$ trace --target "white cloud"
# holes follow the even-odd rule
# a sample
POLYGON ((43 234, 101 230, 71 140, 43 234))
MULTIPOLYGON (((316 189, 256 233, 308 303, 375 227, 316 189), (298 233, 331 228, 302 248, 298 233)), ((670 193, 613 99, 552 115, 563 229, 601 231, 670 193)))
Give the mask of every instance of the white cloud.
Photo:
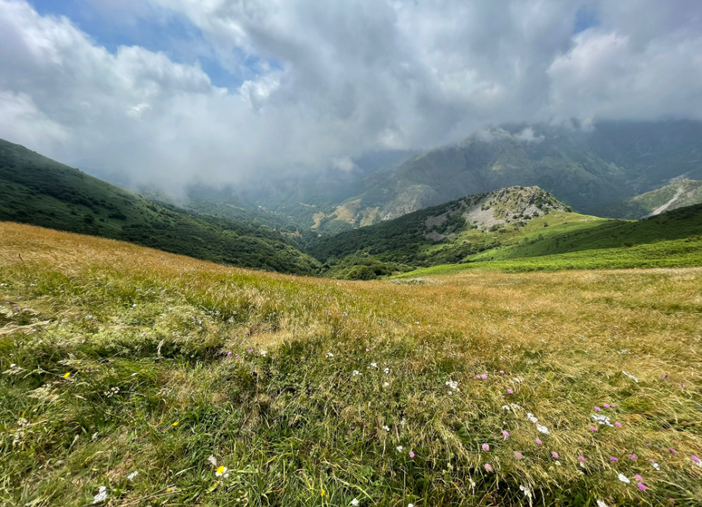
MULTIPOLYGON (((164 54, 137 47, 121 47, 111 54, 65 18, 41 16, 24 0, 0 0, 0 137, 24 143, 68 163, 124 172, 137 179, 176 186, 190 181, 233 182, 242 177, 263 178, 321 167, 347 167, 344 161, 367 150, 429 146, 457 140, 486 125, 551 120, 617 118, 702 117, 702 4, 683 0, 581 0, 476 1, 452 0, 360 0, 341 2, 305 0, 153 0, 115 4, 104 0, 88 0, 124 23, 148 16, 179 16, 200 29, 211 53, 243 83, 231 89, 217 87, 197 64, 177 63, 164 54), (578 9, 585 5, 597 12, 599 24, 573 36, 573 25, 578 9)), ((533 131, 527 128, 513 137, 524 142, 539 142, 533 131)))

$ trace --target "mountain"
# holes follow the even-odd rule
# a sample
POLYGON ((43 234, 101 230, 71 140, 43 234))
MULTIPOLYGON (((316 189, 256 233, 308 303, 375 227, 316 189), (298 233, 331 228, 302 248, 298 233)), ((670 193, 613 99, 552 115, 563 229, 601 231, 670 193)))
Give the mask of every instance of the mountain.
POLYGON ((318 265, 314 259, 300 251, 294 239, 287 238, 272 228, 248 221, 227 221, 213 216, 197 215, 171 206, 153 202, 33 152, 19 145, 0 140, 0 220, 16 221, 50 228, 123 240, 167 251, 227 264, 302 274, 314 274, 318 265))
POLYGON ((657 215, 663 212, 683 207, 702 203, 702 181, 683 179, 676 179, 667 185, 655 190, 641 194, 636 196, 605 207, 597 213, 603 216, 636 219, 657 215))
MULTIPOLYGON (((638 221, 614 220, 579 214, 547 192, 537 187, 512 187, 489 193, 475 195, 408 214, 393 220, 333 236, 321 238, 309 251, 324 264, 323 269, 328 276, 350 279, 368 279, 409 271, 416 268, 455 263, 493 263, 487 261, 503 261, 609 249, 619 249, 670 241, 694 241, 688 245, 682 245, 680 252, 687 252, 692 246, 702 247, 702 205, 679 209, 648 220, 638 221)), ((668 262, 673 262, 677 254, 675 249, 668 251, 668 262)))
POLYGON ((323 230, 338 230, 376 223, 472 194, 484 193, 511 186, 539 186, 580 212, 594 213, 611 204, 664 186, 671 178, 682 177, 702 179, 702 122, 682 120, 658 122, 600 122, 589 128, 578 126, 522 125, 505 125, 476 133, 460 143, 429 150, 402 163, 390 174, 375 182, 366 179, 367 189, 340 202, 330 211, 320 211, 316 217, 317 228, 323 230))

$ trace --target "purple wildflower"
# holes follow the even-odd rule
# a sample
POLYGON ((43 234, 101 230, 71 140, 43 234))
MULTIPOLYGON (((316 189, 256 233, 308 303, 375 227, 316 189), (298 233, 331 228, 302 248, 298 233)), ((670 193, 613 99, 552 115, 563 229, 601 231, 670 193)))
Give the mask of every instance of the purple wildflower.
POLYGON ((632 460, 636 460, 638 459, 636 455, 634 454, 630 454, 629 457, 632 460))
POLYGON ((619 461, 618 458, 614 457, 610 457, 610 461, 613 462, 617 462, 619 461))
POLYGON ((643 490, 641 491, 645 491, 647 490, 646 486, 642 483, 638 483, 637 485, 638 489, 643 490))
POLYGON ((619 428, 623 426, 622 425, 620 422, 615 422, 615 426, 619 428))

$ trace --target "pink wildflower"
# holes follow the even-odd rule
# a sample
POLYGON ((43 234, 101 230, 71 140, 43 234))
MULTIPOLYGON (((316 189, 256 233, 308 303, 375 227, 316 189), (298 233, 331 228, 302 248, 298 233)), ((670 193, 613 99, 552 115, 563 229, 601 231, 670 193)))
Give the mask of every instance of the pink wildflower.
POLYGON ((599 412, 600 410, 601 412, 601 408, 599 406, 595 406, 594 409, 594 410, 599 412))
POLYGON ((541 445, 543 445, 543 442, 538 438, 535 439, 536 444, 540 446, 541 445))
POLYGON ((610 461, 613 462, 617 462, 619 461, 618 458, 614 457, 610 457, 610 461))
POLYGON ((637 460, 637 456, 634 454, 630 454, 629 457, 632 460, 637 460))
POLYGON ((700 464, 701 462, 700 458, 699 457, 695 455, 691 455, 691 457, 692 461, 696 463, 696 464, 700 464))
POLYGON ((485 464, 484 466, 487 472, 491 472, 493 471, 493 467, 489 464, 485 464))
POLYGON ((230 350, 227 354, 227 357, 231 357, 232 356, 232 352, 230 350))
POLYGON ((502 433, 504 437, 504 440, 507 440, 509 438, 510 434, 508 431, 504 430, 502 433))
POLYGON ((623 426, 622 425, 620 422, 615 422, 615 426, 619 428, 623 426))
POLYGON ((484 452, 488 452, 490 449, 489 445, 485 443, 483 444, 482 445, 482 449, 484 452))
POLYGON ((481 379, 485 380, 489 377, 485 374, 482 374, 481 377, 481 379))
POLYGON ((523 455, 521 452, 517 451, 515 451, 514 454, 515 459, 520 459, 524 456, 523 455))
POLYGON ((507 388, 507 393, 509 394, 513 394, 514 391, 510 388, 508 390, 507 388))
POLYGON ((637 485, 638 489, 643 490, 641 491, 645 491, 647 490, 646 486, 642 483, 638 483, 637 485))
POLYGON ((412 458, 416 457, 415 456, 415 453, 412 451, 409 452, 409 457, 412 458))
POLYGON ((500 370, 499 372, 502 376, 503 375, 505 374, 504 370, 500 370))
POLYGON ((605 408, 610 408, 610 405, 606 403, 604 403, 603 406, 605 408))
POLYGON ((643 479, 641 475, 637 474, 633 477, 636 479, 640 482, 643 482, 643 479))
POLYGON ((669 452, 674 455, 678 454, 677 453, 677 451, 675 449, 671 448, 669 448, 669 452))
POLYGON ((578 459, 581 463, 585 463, 586 462, 586 458, 582 455, 580 455, 579 457, 578 455, 578 459))
POLYGON ((595 432, 599 431, 598 430, 595 426, 590 426, 590 431, 595 432))
POLYGON ((559 459, 559 454, 557 452, 553 451, 552 450, 551 455, 552 457, 557 460, 559 459))

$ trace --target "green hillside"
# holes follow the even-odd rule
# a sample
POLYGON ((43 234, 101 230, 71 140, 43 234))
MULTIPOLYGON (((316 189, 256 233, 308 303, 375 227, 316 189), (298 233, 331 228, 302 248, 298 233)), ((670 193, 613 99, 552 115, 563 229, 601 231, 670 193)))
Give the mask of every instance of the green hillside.
POLYGON ((598 214, 606 216, 634 219, 642 218, 683 207, 702 203, 702 181, 683 179, 678 179, 660 188, 622 201, 603 208, 598 214))
POLYGON ((315 272, 317 265, 316 261, 296 248, 294 243, 272 229, 255 223, 226 221, 213 217, 195 215, 171 206, 151 202, 135 194, 104 182, 15 144, 0 140, 0 220, 14 221, 62 230, 123 240, 176 253, 227 264, 302 274, 315 272))
MULTIPOLYGON (((620 266, 702 265, 696 238, 702 235, 702 206, 681 208, 647 220, 629 221, 606 219, 575 213, 548 193, 536 187, 511 187, 496 192, 480 194, 406 215, 397 219, 319 240, 310 251, 324 264, 326 274, 333 277, 369 279, 407 271, 413 268, 457 263, 474 265, 488 261, 492 267, 497 262, 519 259, 530 266, 547 261, 546 257, 567 254, 579 266, 585 266, 582 260, 590 257, 587 266, 600 267, 615 267, 608 261, 604 263, 603 250, 614 249, 620 266), (660 242, 675 242, 662 249, 652 245, 660 242), (648 256, 656 262, 645 262, 648 256), (662 262, 666 254, 672 258, 662 262)), ((561 269, 573 267, 566 263, 561 269)))
POLYGON ((564 223, 551 229, 548 234, 532 233, 505 242, 502 246, 467 257, 459 264, 445 264, 417 270, 400 275, 411 277, 454 273, 475 269, 499 270, 508 272, 549 271, 576 269, 605 269, 671 267, 691 267, 702 266, 702 204, 679 209, 641 221, 602 220, 598 219, 582 224, 564 223))

